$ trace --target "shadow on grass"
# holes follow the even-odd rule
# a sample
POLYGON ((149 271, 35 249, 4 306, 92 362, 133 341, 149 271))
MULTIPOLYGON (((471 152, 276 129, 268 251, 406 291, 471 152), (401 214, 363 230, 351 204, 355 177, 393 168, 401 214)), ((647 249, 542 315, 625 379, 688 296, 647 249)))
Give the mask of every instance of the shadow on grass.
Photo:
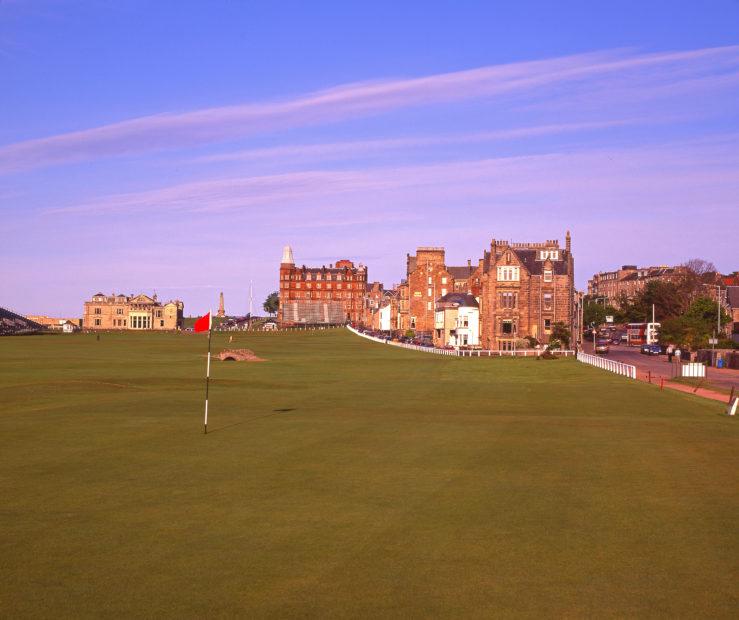
POLYGON ((296 410, 293 408, 284 408, 282 409, 276 409, 271 413, 246 419, 238 422, 215 428, 209 430, 208 434, 227 429, 253 421, 276 415, 278 413, 291 412, 296 410))

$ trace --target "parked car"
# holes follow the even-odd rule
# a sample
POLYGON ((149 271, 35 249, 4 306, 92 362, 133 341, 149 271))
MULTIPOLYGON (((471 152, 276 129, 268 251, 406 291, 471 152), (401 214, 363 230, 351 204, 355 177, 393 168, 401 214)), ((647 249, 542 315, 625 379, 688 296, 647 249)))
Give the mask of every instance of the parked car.
POLYGON ((659 344, 642 344, 640 351, 641 353, 647 355, 660 355, 661 351, 661 348, 659 344))
POLYGON ((607 354, 609 351, 609 341, 604 339, 600 339, 596 341, 595 348, 595 354, 607 354))

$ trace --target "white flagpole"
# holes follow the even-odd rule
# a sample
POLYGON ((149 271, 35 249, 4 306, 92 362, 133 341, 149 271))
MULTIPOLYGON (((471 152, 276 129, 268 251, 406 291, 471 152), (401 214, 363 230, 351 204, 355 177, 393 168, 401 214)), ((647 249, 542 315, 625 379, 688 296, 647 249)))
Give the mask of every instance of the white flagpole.
POLYGON ((212 323, 212 314, 209 309, 209 319, 208 342, 208 355, 207 359, 206 382, 205 408, 204 417, 204 434, 207 434, 208 414, 208 406, 209 384, 210 365, 211 357, 211 345, 212 323))

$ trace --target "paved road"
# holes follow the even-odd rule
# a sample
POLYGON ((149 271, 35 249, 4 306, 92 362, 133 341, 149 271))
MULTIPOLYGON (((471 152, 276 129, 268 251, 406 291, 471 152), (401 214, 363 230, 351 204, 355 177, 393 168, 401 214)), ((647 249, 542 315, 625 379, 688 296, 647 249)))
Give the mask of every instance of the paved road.
MULTIPOLYGON (((668 363, 666 355, 654 356, 649 356, 641 354, 638 347, 630 347, 623 345, 611 345, 609 353, 603 357, 626 363, 636 365, 638 374, 643 375, 651 371, 653 379, 661 377, 668 379, 677 376, 677 368, 668 363)), ((739 370, 727 369, 717 369, 709 366, 706 370, 706 381, 718 387, 729 390, 733 387, 739 394, 739 370)), ((592 353, 592 343, 586 343, 585 348, 587 352, 592 353)))

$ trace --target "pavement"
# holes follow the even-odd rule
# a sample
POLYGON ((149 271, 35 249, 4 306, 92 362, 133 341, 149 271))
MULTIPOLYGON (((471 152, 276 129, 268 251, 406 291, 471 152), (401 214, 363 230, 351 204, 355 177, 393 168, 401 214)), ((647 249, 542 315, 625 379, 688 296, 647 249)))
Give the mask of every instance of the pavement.
MULTIPOLYGON (((651 372, 651 383, 672 389, 727 403, 729 398, 728 394, 701 387, 696 390, 695 387, 670 381, 679 376, 678 362, 668 363, 666 355, 652 356, 641 354, 638 347, 629 347, 625 345, 611 345, 609 353, 602 357, 637 366, 637 380, 649 381, 651 372)), ((739 370, 706 367, 706 383, 721 389, 729 391, 734 387, 735 393, 739 397, 739 370)), ((584 349, 587 353, 593 353, 593 344, 586 341, 584 349)))

